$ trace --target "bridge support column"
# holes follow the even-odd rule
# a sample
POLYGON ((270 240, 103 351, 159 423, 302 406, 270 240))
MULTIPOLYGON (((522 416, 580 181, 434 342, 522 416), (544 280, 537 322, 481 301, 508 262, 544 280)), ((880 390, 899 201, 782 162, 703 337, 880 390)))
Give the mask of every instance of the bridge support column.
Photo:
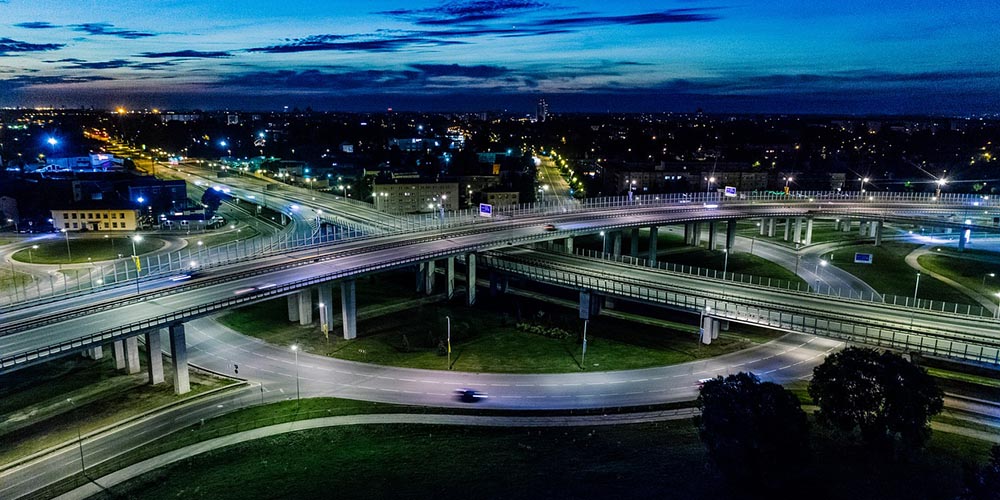
POLYGON ((433 260, 426 262, 425 286, 424 290, 427 296, 433 294, 435 278, 436 264, 437 263, 433 260))
POLYGON ((768 221, 768 225, 767 236, 773 238, 775 234, 776 225, 776 218, 772 217, 771 217, 767 219, 768 221))
POLYGON ((795 219, 794 243, 799 244, 802 240, 802 226, 803 218, 799 217, 795 219))
POLYGON ((711 221, 708 225, 708 250, 712 251, 716 250, 717 246, 717 225, 715 221, 711 221))
POLYGON ((344 339, 350 340, 356 338, 356 323, 357 319, 356 300, 356 283, 354 279, 341 282, 342 314, 342 318, 344 339))
POLYGON ((103 357, 103 346, 98 346, 86 349, 82 353, 83 357, 90 359, 98 360, 103 357))
POLYGON ((574 252, 574 238, 571 236, 564 239, 564 246, 566 253, 571 254, 575 253, 574 252))
POLYGON ((311 324, 313 320, 312 307, 312 297, 311 288, 298 291, 298 308, 299 324, 304 326, 311 324))
MULTIPOLYGON (((466 263, 467 269, 466 280, 467 288, 466 301, 467 305, 471 305, 475 304, 476 298, 476 256, 474 253, 466 254, 466 263)), ((573 238, 569 238, 570 242, 573 238)))
POLYGON ((501 275, 493 271, 490 271, 490 296, 496 296, 505 292, 507 287, 507 280, 506 276, 501 275))
POLYGON ((188 359, 186 349, 186 344, 185 333, 183 324, 177 324, 169 326, 169 334, 171 355, 173 359, 174 369, 173 383, 175 394, 185 394, 190 392, 190 383, 188 367, 188 359))
POLYGON ((692 242, 692 246, 700 246, 701 240, 701 223, 697 222, 693 224, 692 242))
POLYGON ((788 241, 790 238, 791 223, 792 219, 790 218, 785 218, 784 226, 784 230, 783 241, 788 241))
POLYGON ((868 226, 869 233, 869 237, 873 237, 872 238, 876 237, 878 229, 878 225, 880 221, 869 221, 869 228, 868 226))
POLYGON ((767 228, 768 218, 761 218, 759 224, 759 236, 764 236, 766 233, 767 228))
POLYGON ((867 221, 865 220, 860 220, 859 223, 859 237, 864 237, 866 233, 866 227, 867 221))
POLYGON ((287 295, 287 305, 288 321, 292 322, 299 321, 299 315, 298 294, 287 295))
POLYGON ((319 320, 321 329, 325 329, 324 334, 329 335, 329 330, 333 324, 334 311, 333 304, 332 283, 324 283, 317 286, 317 299, 320 305, 319 310, 320 317, 319 320))
POLYGON ((727 222, 726 235, 725 248, 730 254, 734 252, 737 224, 737 220, 730 220, 727 222))
POLYGON ((650 264, 655 266, 657 261, 658 226, 650 226, 650 232, 648 246, 648 260, 650 264))
POLYGON ((622 238, 622 231, 614 231, 613 236, 612 257, 617 258, 621 256, 622 238))
POLYGON ((882 241, 884 222, 880 220, 876 222, 874 232, 875 241, 874 244, 876 246, 880 246, 882 241))
POLYGON ((806 220, 806 226, 805 245, 811 245, 812 236, 813 232, 814 218, 809 216, 806 220))
POLYGON ((721 321, 717 319, 713 319, 711 326, 711 339, 714 340, 718 339, 720 327, 721 321))
POLYGON ((146 332, 145 336, 147 351, 147 372, 150 385, 156 385, 164 382, 163 363, 162 357, 161 336, 160 330, 157 329, 146 332))
POLYGON ((125 339, 124 344, 125 350, 126 372, 129 374, 139 373, 140 369, 140 365, 138 345, 138 336, 133 336, 125 339))
POLYGON ((448 300, 453 299, 455 287, 455 259, 453 255, 446 258, 446 295, 448 300))
POLYGON ((684 242, 686 245, 690 245, 692 240, 693 224, 691 223, 684 223, 684 242))
POLYGON ((116 370, 122 371, 125 370, 126 364, 125 358, 123 340, 113 341, 112 347, 116 370))
POLYGON ((639 229, 640 228, 636 227, 631 229, 630 244, 630 256, 633 258, 637 258, 639 249, 639 229))
POLYGON ((968 242, 968 235, 969 229, 962 227, 959 234, 958 245, 958 249, 960 252, 964 251, 968 242))
POLYGON ((421 262, 417 264, 415 276, 415 289, 416 293, 423 293, 425 289, 427 268, 426 262, 421 262))
POLYGON ((702 344, 706 345, 710 345, 713 337, 712 336, 713 324, 716 320, 709 316, 703 316, 702 321, 700 333, 700 340, 702 344))
POLYGON ((845 232, 849 232, 851 231, 852 221, 849 219, 845 219, 841 221, 842 227, 842 231, 845 232))

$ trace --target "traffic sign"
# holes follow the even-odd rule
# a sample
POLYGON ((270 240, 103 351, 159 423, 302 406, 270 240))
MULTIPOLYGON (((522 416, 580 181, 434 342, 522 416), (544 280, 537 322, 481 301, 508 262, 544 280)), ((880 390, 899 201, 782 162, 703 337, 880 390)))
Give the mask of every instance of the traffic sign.
POLYGON ((873 255, 866 253, 855 253, 854 262, 856 263, 869 264, 873 264, 873 255))
POLYGON ((725 196, 728 197, 736 197, 737 195, 737 191, 736 187, 726 186, 725 189, 725 196))
POLYGON ((492 217, 493 207, 489 204, 481 203, 479 207, 479 213, 481 217, 492 217))

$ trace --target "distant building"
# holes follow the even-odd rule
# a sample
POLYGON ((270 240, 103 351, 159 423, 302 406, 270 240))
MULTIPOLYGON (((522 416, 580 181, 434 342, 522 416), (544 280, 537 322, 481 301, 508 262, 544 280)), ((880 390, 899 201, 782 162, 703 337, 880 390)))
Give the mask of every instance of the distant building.
POLYGON ((549 112, 548 103, 543 99, 539 99, 537 103, 536 110, 536 115, 535 117, 537 122, 546 122, 549 112))
POLYGON ((519 204, 519 193, 515 191, 504 191, 502 192, 485 192, 484 197, 487 203, 496 207, 510 206, 519 204))
POLYGON ((445 211, 457 210, 459 203, 459 184, 455 182, 424 182, 414 179, 401 179, 397 182, 387 181, 380 183, 376 182, 373 186, 373 191, 376 202, 376 209, 390 213, 424 213, 438 211, 442 205, 445 211))
POLYGON ((120 207, 88 208, 81 207, 52 209, 51 214, 54 228, 69 231, 133 231, 137 230, 138 210, 120 207))

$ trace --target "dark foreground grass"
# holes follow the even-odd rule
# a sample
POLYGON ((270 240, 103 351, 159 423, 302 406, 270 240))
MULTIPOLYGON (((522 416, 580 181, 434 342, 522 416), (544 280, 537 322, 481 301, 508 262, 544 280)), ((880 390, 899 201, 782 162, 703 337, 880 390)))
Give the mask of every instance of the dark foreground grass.
MULTIPOLYGON (((745 489, 730 490, 707 463, 706 455, 691 420, 609 427, 547 428, 482 428, 406 425, 377 425, 319 429, 275 436, 200 455, 156 471, 119 486, 99 498, 208 498, 217 499, 304 498, 601 498, 650 498, 721 499, 750 497, 745 489)), ((787 472, 798 486, 772 493, 768 498, 861 499, 921 499, 952 498, 960 491, 963 464, 983 462, 989 446, 984 442, 936 432, 926 451, 916 451, 894 458, 869 454, 851 442, 818 430, 814 433, 813 460, 797 473, 787 472)))

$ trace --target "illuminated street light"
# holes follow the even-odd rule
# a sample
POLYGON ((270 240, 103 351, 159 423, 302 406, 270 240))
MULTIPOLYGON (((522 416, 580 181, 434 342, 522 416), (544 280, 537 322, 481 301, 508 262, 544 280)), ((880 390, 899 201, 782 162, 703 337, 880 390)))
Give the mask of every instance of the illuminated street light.
POLYGON ((995 273, 986 273, 988 274, 984 274, 982 281, 982 285, 985 286, 985 282, 987 277, 988 277, 992 278, 996 276, 995 273))
POLYGON ((142 241, 142 235, 134 235, 131 239, 133 253, 132 257, 136 268, 136 284, 137 294, 139 293, 140 289, 139 277, 141 269, 137 252, 135 242, 142 241))
POLYGON ((299 346, 296 344, 292 344, 291 349, 295 355, 295 366, 296 382, 296 386, 297 402, 300 398, 300 390, 299 375, 298 354, 299 346))

